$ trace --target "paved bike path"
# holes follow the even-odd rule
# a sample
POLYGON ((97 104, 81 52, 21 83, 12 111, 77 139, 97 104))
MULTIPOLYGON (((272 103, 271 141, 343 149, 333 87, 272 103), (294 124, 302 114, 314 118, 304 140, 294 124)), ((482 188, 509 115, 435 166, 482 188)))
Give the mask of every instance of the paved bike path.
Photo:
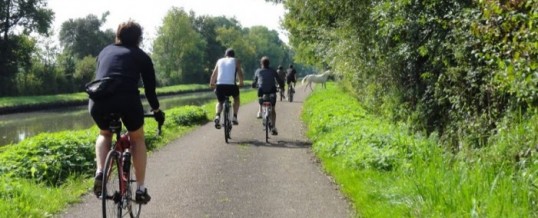
MULTIPOLYGON (((269 143, 265 143, 265 133, 260 120, 255 117, 258 105, 254 103, 243 105, 239 112, 239 125, 233 127, 231 143, 225 144, 223 130, 216 130, 212 122, 200 127, 150 155, 148 160, 146 185, 152 198, 150 203, 142 207, 141 217, 274 217, 283 218, 287 217, 324 218, 328 217, 343 218, 352 217, 352 209, 337 187, 323 172, 319 163, 310 150, 312 145, 305 136, 305 127, 300 119, 303 102, 310 90, 305 91, 299 86, 293 102, 278 101, 276 105, 278 136, 272 136, 269 143)), ((101 202, 89 194, 83 197, 83 203, 74 205, 61 215, 65 217, 101 217, 101 202)))

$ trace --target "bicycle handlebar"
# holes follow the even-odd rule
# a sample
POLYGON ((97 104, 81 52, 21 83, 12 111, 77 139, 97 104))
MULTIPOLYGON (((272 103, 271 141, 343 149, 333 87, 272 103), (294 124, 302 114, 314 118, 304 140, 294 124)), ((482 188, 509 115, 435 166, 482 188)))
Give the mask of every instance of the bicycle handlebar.
MULTIPOLYGON (((158 130, 157 134, 160 135, 161 135, 163 123, 157 122, 158 124, 158 130)), ((155 118, 155 116, 153 112, 146 112, 148 113, 144 113, 144 117, 148 117, 155 118)))

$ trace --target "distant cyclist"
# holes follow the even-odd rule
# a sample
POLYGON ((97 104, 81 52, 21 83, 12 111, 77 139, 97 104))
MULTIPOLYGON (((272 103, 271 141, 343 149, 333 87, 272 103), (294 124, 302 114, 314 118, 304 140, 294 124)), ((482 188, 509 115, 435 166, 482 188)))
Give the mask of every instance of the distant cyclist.
POLYGON ((297 79, 297 72, 294 68, 292 64, 290 64, 288 69, 287 70, 286 77, 286 81, 288 85, 288 88, 291 88, 295 86, 297 79), (291 86, 291 83, 293 83, 293 86, 291 86))
MULTIPOLYGON (((281 79, 281 80, 285 81, 286 77, 286 72, 280 64, 277 68, 277 72, 279 76, 281 79)), ((280 96, 281 94, 282 98, 285 98, 284 92, 285 90, 285 85, 279 87, 280 91, 280 96)))
POLYGON ((101 194, 104 162, 109 151, 112 138, 112 133, 109 129, 110 120, 108 116, 112 113, 117 113, 121 115, 121 119, 127 130, 130 141, 137 186, 135 202, 146 204, 151 198, 144 185, 147 159, 146 147, 143 127, 144 123, 144 112, 138 89, 139 81, 142 77, 146 97, 155 115, 155 119, 160 123, 164 123, 164 113, 159 110, 159 103, 156 93, 156 80, 152 60, 139 46, 142 38, 142 29, 140 25, 132 20, 120 24, 117 30, 115 43, 107 46, 98 54, 97 61, 96 79, 101 79, 105 77, 111 77, 120 81, 120 85, 113 94, 103 99, 95 100, 89 100, 89 112, 100 130, 95 146, 97 167, 94 185, 94 192, 98 198, 101 194))
MULTIPOLYGON (((277 82, 279 86, 284 86, 284 82, 279 76, 277 72, 269 67, 270 62, 268 57, 263 56, 260 61, 262 67, 256 70, 254 80, 252 85, 254 88, 258 87, 258 93, 260 108, 261 108, 262 101, 261 97, 265 94, 276 94, 271 98, 272 110, 271 119, 273 126, 271 131, 273 135, 277 135, 278 133, 276 126, 276 107, 275 109, 276 102, 277 82)), ((261 116, 261 110, 257 114, 261 116)))
POLYGON ((233 96, 234 99, 233 104, 233 117, 232 122, 234 125, 238 125, 238 121, 237 116, 240 104, 240 94, 239 87, 243 86, 243 73, 241 68, 240 61, 235 57, 235 53, 233 49, 230 48, 225 51, 225 56, 219 59, 216 64, 210 79, 210 86, 215 88, 215 92, 218 102, 216 105, 216 113, 214 121, 215 123, 215 128, 219 129, 221 128, 220 121, 220 115, 222 111, 223 106, 222 106, 226 96, 233 96), (238 86, 236 82, 239 79, 239 86, 238 86))

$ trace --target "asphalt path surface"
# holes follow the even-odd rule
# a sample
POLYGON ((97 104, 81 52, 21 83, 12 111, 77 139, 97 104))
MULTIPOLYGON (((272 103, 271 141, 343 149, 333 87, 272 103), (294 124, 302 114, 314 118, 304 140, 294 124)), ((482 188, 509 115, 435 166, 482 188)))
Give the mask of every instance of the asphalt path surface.
MULTIPOLYGON (((241 106, 238 117, 239 125, 233 126, 231 143, 225 143, 223 130, 216 130, 212 121, 172 142, 165 147, 149 155, 146 178, 146 186, 152 198, 151 202, 142 207, 141 217, 240 217, 317 218, 346 218, 353 217, 353 209, 334 183, 323 171, 319 162, 311 151, 311 144, 305 135, 306 129, 300 118, 304 100, 311 91, 298 86, 294 102, 276 101, 278 135, 270 138, 269 143, 265 143, 265 133, 260 119, 256 119, 257 103, 251 103, 241 106)), ((89 193, 81 198, 83 202, 72 206, 62 213, 60 217, 101 217, 101 203, 93 194, 89 193)))

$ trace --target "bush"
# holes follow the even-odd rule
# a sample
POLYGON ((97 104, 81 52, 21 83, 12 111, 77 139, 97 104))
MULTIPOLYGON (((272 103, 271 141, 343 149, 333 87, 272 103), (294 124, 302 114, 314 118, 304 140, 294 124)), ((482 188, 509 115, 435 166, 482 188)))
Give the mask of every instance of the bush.
MULTIPOLYGON (((59 185, 64 183, 68 177, 74 174, 92 176, 95 169, 94 161, 95 157, 94 145, 98 130, 94 127, 89 129, 77 131, 65 131, 53 133, 43 133, 24 140, 17 144, 7 146, 0 155, 0 175, 16 178, 32 179, 38 182, 43 182, 49 185, 59 185)), ((188 126, 202 123, 207 121, 206 113, 201 107, 193 106, 187 106, 185 107, 175 108, 167 111, 166 117, 165 128, 175 128, 181 126, 188 126)), ((146 139, 146 143, 149 150, 155 148, 157 144, 161 142, 162 137, 156 134, 156 122, 145 122, 146 139)))

